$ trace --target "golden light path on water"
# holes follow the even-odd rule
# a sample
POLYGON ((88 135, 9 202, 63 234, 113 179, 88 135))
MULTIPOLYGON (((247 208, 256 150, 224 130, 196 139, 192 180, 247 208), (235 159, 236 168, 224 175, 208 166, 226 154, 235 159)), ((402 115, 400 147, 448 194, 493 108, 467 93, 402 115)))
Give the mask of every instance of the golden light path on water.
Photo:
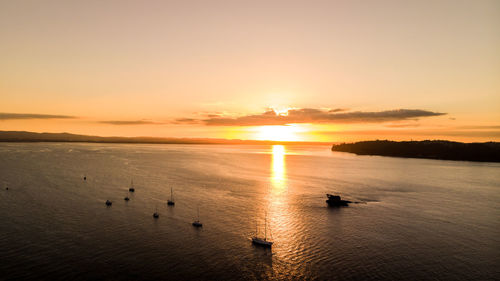
POLYGON ((275 277, 284 276, 283 274, 289 273, 297 270, 290 266, 290 255, 293 255, 295 242, 290 239, 296 232, 294 220, 291 216, 289 202, 289 182, 287 176, 287 170, 286 161, 287 151, 285 146, 281 145, 273 145, 271 150, 270 177, 270 183, 269 190, 267 195, 268 203, 266 210, 267 214, 268 232, 268 237, 274 241, 273 247, 270 252, 272 256, 272 262, 269 266, 269 274, 275 277))
POLYGON ((271 178, 272 190, 273 194, 277 195, 282 193, 286 191, 286 172, 285 157, 286 153, 284 145, 272 145, 272 168, 271 172, 272 177, 271 178))

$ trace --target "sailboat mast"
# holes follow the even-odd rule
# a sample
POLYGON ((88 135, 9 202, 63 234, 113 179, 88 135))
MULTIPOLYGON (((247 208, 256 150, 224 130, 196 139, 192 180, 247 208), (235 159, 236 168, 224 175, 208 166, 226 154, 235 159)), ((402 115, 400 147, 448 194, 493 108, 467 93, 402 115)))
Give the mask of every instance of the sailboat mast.
POLYGON ((266 242, 267 238, 267 213, 266 211, 265 220, 265 239, 264 239, 266 242))

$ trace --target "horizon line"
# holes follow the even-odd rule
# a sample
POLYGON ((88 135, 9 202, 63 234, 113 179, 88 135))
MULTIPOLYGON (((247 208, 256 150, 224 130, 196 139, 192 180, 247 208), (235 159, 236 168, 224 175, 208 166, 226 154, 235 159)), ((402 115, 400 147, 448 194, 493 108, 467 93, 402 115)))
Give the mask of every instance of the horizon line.
MULTIPOLYGON (((97 143, 112 143, 135 144, 244 144, 267 145, 328 145, 346 143, 353 143, 369 141, 396 141, 388 139, 370 139, 348 142, 328 141, 330 142, 298 141, 257 140, 253 139, 237 139, 215 138, 183 137, 164 137, 142 136, 103 136, 76 134, 67 132, 54 133, 50 132, 14 131, 6 131, 0 130, 0 142, 64 142, 97 143)), ((462 142, 450 140, 438 139, 417 140, 411 139, 409 140, 400 140, 395 142, 422 141, 444 141, 464 143, 497 143, 496 141, 474 142, 462 142)))

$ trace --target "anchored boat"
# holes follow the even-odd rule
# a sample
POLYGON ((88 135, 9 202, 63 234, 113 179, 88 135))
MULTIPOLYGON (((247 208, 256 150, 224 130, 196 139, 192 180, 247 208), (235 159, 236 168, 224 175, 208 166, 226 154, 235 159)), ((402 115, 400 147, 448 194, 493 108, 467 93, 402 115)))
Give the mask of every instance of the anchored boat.
POLYGON ((159 218, 159 215, 157 207, 156 207, 155 211, 153 215, 153 216, 155 219, 159 218))
POLYGON ((175 205, 175 202, 173 196, 173 188, 171 188, 171 196, 169 200, 167 200, 167 205, 171 206, 175 205))
POLYGON ((327 198, 326 203, 328 203, 329 206, 335 207, 344 206, 348 206, 349 203, 353 203, 351 201, 343 200, 342 200, 340 196, 336 195, 327 194, 327 198))
POLYGON ((255 236, 252 237, 252 243, 256 245, 265 247, 270 248, 272 247, 273 243, 273 242, 268 240, 267 237, 267 214, 266 212, 265 221, 265 227, 264 236, 263 238, 258 236, 258 227, 256 227, 256 231, 255 236))
POLYGON ((197 227, 201 227, 204 225, 200 222, 199 217, 199 206, 197 209, 197 218, 192 224, 193 226, 197 227))
POLYGON ((133 185, 133 180, 131 180, 130 189, 129 187, 129 192, 135 192, 135 189, 133 185))

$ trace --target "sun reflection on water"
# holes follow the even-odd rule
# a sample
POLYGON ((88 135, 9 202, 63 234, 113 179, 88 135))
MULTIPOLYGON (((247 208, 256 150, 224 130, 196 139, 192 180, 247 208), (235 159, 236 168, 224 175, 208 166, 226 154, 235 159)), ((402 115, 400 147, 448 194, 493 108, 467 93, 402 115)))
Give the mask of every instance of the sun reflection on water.
POLYGON ((272 145, 272 159, 271 176, 272 192, 275 194, 279 194, 283 193, 286 189, 286 172, 285 159, 286 151, 284 145, 272 145))
POLYGON ((286 148, 282 145, 273 145, 270 172, 270 187, 268 195, 267 220, 269 227, 269 231, 271 238, 274 242, 272 251, 273 255, 272 262, 268 274, 272 276, 282 276, 290 273, 290 267, 286 265, 290 263, 290 253, 293 253, 293 241, 289 238, 294 237, 295 232, 293 220, 288 203, 289 199, 288 188, 288 182, 286 170, 286 148))

